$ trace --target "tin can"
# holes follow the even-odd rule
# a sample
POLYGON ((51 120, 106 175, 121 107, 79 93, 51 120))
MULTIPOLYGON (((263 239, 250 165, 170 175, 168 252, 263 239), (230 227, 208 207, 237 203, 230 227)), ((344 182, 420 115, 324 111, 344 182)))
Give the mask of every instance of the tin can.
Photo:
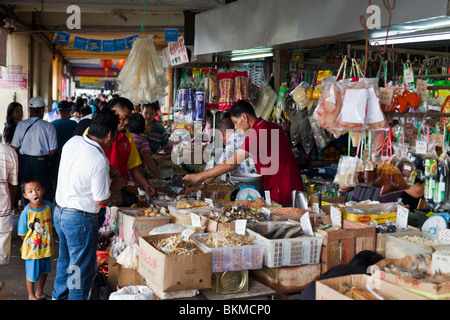
POLYGON ((206 120, 206 107, 205 100, 206 96, 205 92, 199 91, 198 90, 195 94, 195 102, 196 116, 196 120, 202 120, 202 121, 206 120))
POLYGON ((178 111, 186 111, 187 107, 187 103, 188 89, 184 88, 180 88, 178 91, 178 104, 177 102, 178 111))
POLYGON ((213 281, 212 286, 214 291, 219 294, 225 294, 245 292, 249 291, 249 279, 248 270, 241 270, 239 271, 227 271, 219 273, 213 273, 213 281))

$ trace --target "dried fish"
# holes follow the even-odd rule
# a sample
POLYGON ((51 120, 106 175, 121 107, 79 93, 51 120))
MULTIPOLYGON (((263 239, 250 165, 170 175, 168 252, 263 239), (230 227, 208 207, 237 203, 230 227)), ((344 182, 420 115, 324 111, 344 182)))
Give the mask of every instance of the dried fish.
POLYGON ((286 239, 298 237, 304 234, 303 233, 301 226, 284 224, 285 225, 281 225, 277 226, 271 231, 262 236, 266 237, 265 238, 274 240, 275 239, 286 239))
POLYGON ((211 248, 226 247, 236 247, 248 245, 252 245, 254 242, 254 237, 249 237, 245 235, 240 235, 235 232, 228 229, 224 229, 217 232, 211 234, 203 238, 202 237, 202 242, 207 246, 211 248))
POLYGON ((215 210, 210 213, 209 218, 214 221, 219 222, 231 222, 239 219, 243 219, 251 221, 265 221, 265 214, 252 209, 246 206, 240 205, 234 205, 232 206, 226 206, 215 210))
POLYGON ((162 252, 168 255, 184 255, 199 254, 200 252, 198 248, 192 243, 184 240, 182 235, 181 234, 154 241, 150 241, 154 246, 162 252))

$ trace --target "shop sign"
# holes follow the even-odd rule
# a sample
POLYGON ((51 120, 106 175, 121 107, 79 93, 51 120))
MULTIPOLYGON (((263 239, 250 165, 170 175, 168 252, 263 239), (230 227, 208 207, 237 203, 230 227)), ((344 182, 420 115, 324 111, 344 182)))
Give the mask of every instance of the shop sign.
POLYGON ((180 35, 177 42, 169 42, 168 47, 171 65, 173 66, 189 62, 187 51, 184 41, 184 37, 180 35))
POLYGON ((0 88, 3 89, 27 89, 28 87, 28 74, 24 73, 4 72, 2 72, 0 78, 0 88))
POLYGON ((99 78, 97 77, 80 77, 80 82, 83 83, 94 83, 98 84, 99 82, 99 78))
POLYGON ((178 29, 167 29, 166 27, 165 32, 165 36, 164 41, 167 42, 177 42, 178 40, 178 29))

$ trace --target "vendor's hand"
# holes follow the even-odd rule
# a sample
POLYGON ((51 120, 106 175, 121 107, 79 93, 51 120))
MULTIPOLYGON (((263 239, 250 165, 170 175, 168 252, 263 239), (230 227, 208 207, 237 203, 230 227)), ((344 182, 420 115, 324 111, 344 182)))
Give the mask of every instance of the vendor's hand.
POLYGON ((197 185, 193 185, 187 188, 186 187, 185 194, 188 195, 193 193, 197 193, 196 192, 201 190, 204 189, 203 185, 201 184, 195 184, 197 185))
POLYGON ((190 187, 200 182, 201 179, 199 174, 188 174, 183 177, 182 180, 185 186, 190 187))
POLYGON ((111 180, 111 184, 110 189, 112 193, 116 192, 124 187, 125 187, 126 183, 126 179, 125 179, 119 175, 120 176, 116 176, 111 180))
POLYGON ((149 185, 144 188, 146 192, 149 197, 153 197, 157 195, 157 192, 155 188, 150 185, 149 185))
POLYGON ((128 183, 125 187, 128 192, 132 194, 138 195, 139 194, 139 190, 138 189, 135 185, 129 184, 128 183))

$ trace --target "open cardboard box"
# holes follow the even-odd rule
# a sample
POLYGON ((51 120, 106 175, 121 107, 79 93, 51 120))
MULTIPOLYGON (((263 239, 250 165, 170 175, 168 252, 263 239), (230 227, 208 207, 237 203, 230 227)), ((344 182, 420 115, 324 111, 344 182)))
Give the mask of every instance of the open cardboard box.
POLYGON ((211 260, 211 252, 206 251, 200 246, 194 243, 202 253, 191 255, 168 255, 155 248, 149 241, 156 241, 178 234, 158 234, 144 237, 139 237, 139 264, 138 271, 146 281, 151 283, 163 292, 178 291, 192 289, 204 289, 211 288, 212 271, 211 260))
POLYGON ((355 275, 352 275, 322 280, 316 282, 316 300, 353 300, 338 291, 339 284, 346 282, 358 288, 367 290, 366 285, 373 289, 376 293, 380 295, 386 300, 426 300, 425 297, 407 291, 396 285, 365 274, 359 274, 355 275))
POLYGON ((118 208, 118 219, 120 226, 124 229, 122 229, 124 240, 126 245, 130 245, 134 239, 134 235, 133 230, 137 231, 136 232, 137 236, 147 236, 151 230, 157 227, 170 223, 170 216, 152 217, 135 217, 136 212, 144 209, 140 208, 118 208))

